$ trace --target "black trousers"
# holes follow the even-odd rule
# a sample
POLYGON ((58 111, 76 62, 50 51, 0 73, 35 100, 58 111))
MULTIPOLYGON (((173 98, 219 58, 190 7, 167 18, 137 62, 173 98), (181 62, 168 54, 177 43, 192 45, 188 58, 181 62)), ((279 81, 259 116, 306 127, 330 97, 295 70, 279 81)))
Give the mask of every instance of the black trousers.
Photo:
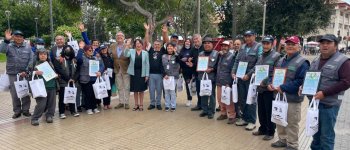
POLYGON ((188 84, 190 81, 192 77, 193 76, 189 76, 185 75, 182 77, 184 77, 186 90, 187 98, 187 100, 192 100, 191 92, 189 88, 188 84))
POLYGON ((258 115, 260 124, 259 131, 265 134, 266 135, 272 136, 274 135, 276 126, 275 123, 271 122, 272 104, 273 98, 274 100, 274 96, 273 92, 269 91, 264 91, 266 92, 259 93, 258 96, 258 115))
MULTIPOLYGON (((60 87, 59 94, 59 104, 58 102, 59 108, 59 114, 64 114, 65 112, 65 108, 66 104, 64 104, 64 93, 65 87, 60 87)), ((69 104, 68 104, 70 112, 72 113, 76 112, 75 104, 71 103, 69 104)))
POLYGON ((90 81, 90 82, 83 84, 85 83, 81 83, 82 91, 85 96, 84 95, 85 108, 88 109, 92 109, 92 110, 98 107, 96 106, 97 102, 97 98, 96 100, 92 85, 96 82, 94 81, 90 81))

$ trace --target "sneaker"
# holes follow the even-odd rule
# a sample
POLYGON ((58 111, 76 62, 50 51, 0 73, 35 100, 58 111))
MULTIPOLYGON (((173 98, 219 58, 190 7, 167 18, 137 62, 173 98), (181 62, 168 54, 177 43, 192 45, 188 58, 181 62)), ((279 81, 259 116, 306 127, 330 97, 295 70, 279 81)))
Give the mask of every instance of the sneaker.
POLYGON ((235 118, 229 118, 227 124, 234 124, 235 122, 235 118))
POLYGON ((280 140, 277 141, 271 144, 271 147, 278 148, 287 147, 287 144, 284 142, 280 140))
POLYGON ((53 123, 53 119, 50 115, 49 117, 46 117, 46 122, 49 123, 53 123))
POLYGON ((284 149, 287 150, 296 150, 298 149, 288 146, 284 149))
POLYGON ((79 117, 80 115, 81 114, 74 112, 76 113, 72 113, 73 116, 75 117, 79 117))
POLYGON ((256 127, 256 125, 252 123, 248 123, 248 125, 244 128, 249 131, 250 131, 255 129, 256 127))
POLYGON ((100 111, 96 108, 92 111, 94 111, 94 113, 100 113, 100 111))
POLYGON ((129 104, 125 104, 125 109, 130 109, 130 108, 129 104))
POLYGON ((196 106, 196 107, 191 108, 191 111, 198 111, 202 110, 201 107, 196 106))
POLYGON ((38 126, 39 125, 39 121, 37 120, 32 120, 31 123, 31 125, 36 126, 38 126))
POLYGON ((193 101, 189 100, 188 100, 186 104, 187 107, 190 107, 191 106, 191 102, 193 101))
POLYGON ((26 117, 30 117, 31 115, 32 114, 28 111, 24 112, 23 111, 23 115, 26 117))
POLYGON ((146 109, 151 110, 155 108, 155 106, 153 105, 148 105, 150 106, 146 109))
POLYGON ((224 120, 228 118, 227 115, 221 115, 215 120, 224 120))
POLYGON ((92 115, 93 114, 92 109, 89 109, 86 111, 88 115, 92 115))
POLYGON ((248 123, 244 121, 244 120, 240 118, 240 119, 237 120, 235 124, 237 125, 235 126, 244 126, 248 125, 248 123))
POLYGON ((199 114, 200 117, 204 117, 208 115, 209 114, 203 112, 199 114))
POLYGON ((165 111, 168 112, 169 111, 169 107, 165 107, 165 111))
POLYGON ((124 106, 124 104, 120 103, 118 105, 113 108, 117 109, 125 107, 124 106))
POLYGON ((171 108, 171 112, 175 112, 176 108, 171 108))
POLYGON ((14 119, 19 118, 21 115, 21 113, 16 113, 11 117, 14 119))
POLYGON ((158 105, 156 106, 158 110, 162 110, 162 109, 161 105, 158 105))
POLYGON ((274 138, 274 136, 266 135, 263 137, 263 140, 268 141, 274 138))
POLYGON ((61 119, 65 119, 66 118, 65 114, 59 114, 59 118, 61 119))
POLYGON ((208 114, 208 119, 213 119, 214 117, 214 115, 212 114, 208 114))

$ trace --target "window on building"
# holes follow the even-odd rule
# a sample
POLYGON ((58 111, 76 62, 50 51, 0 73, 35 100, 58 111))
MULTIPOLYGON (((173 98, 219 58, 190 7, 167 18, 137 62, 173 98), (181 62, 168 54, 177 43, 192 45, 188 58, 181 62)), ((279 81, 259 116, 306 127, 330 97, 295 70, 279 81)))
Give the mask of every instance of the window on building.
POLYGON ((343 29, 343 24, 339 24, 339 29, 343 29))
POLYGON ((329 28, 333 29, 335 25, 334 23, 330 23, 328 26, 328 28, 329 28))

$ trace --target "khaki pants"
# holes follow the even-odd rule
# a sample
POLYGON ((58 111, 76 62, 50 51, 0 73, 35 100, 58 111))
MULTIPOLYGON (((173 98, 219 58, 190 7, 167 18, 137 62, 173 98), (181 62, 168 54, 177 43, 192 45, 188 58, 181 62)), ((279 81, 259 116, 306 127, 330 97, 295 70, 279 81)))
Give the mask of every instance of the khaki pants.
MULTIPOLYGON (((221 94, 222 90, 221 86, 217 86, 217 100, 219 104, 220 108, 220 111, 221 115, 227 115, 229 119, 230 118, 236 118, 236 114, 234 104, 231 98, 230 103, 230 105, 227 105, 221 102, 221 94)), ((231 95, 232 97, 232 94, 231 95)))
POLYGON ((277 126, 277 130, 279 138, 282 142, 286 142, 288 146, 293 148, 298 149, 299 146, 298 141, 299 128, 299 124, 301 117, 301 103, 288 103, 288 110, 287 119, 288 125, 285 127, 278 125, 277 126))
POLYGON ((125 73, 118 72, 120 73, 116 74, 116 81, 118 89, 119 99, 119 103, 123 104, 126 103, 124 104, 129 104, 130 90, 130 78, 129 74, 125 73))

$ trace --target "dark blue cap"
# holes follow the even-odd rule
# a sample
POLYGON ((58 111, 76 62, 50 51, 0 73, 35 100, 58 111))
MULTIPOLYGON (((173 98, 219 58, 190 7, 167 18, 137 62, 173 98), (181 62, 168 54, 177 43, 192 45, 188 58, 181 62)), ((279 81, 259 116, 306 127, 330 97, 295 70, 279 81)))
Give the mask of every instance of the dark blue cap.
POLYGON ((35 42, 37 44, 45 44, 45 41, 41 38, 37 38, 35 42))
POLYGON ((11 34, 15 35, 19 35, 24 36, 23 32, 19 30, 16 30, 11 34))
POLYGON ((262 40, 261 42, 266 42, 273 43, 274 39, 273 37, 269 36, 265 36, 262 40))
POLYGON ((244 35, 244 36, 249 35, 255 35, 256 34, 253 30, 249 30, 245 32, 244 35))
POLYGON ((322 36, 320 40, 318 40, 318 42, 327 41, 338 43, 338 39, 335 35, 331 34, 326 34, 322 36))
POLYGON ((103 45, 100 45, 99 49, 101 50, 107 48, 107 45, 101 44, 103 45))
POLYGON ((178 40, 178 35, 174 33, 174 34, 171 35, 171 38, 177 38, 178 40))

